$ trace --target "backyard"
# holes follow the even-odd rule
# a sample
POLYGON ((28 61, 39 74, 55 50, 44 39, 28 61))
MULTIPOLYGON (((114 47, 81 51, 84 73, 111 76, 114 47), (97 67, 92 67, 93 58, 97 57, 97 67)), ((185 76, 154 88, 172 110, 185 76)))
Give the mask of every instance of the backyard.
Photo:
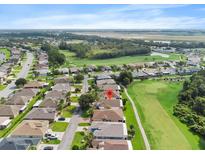
POLYGON ((158 81, 152 80, 147 80, 143 81, 137 81, 131 84, 128 88, 128 92, 134 101, 140 116, 142 123, 147 135, 152 149, 205 149, 205 141, 198 136, 191 133, 185 125, 180 122, 177 118, 172 115, 173 106, 177 103, 177 96, 182 86, 182 82, 167 82, 159 80, 158 81))

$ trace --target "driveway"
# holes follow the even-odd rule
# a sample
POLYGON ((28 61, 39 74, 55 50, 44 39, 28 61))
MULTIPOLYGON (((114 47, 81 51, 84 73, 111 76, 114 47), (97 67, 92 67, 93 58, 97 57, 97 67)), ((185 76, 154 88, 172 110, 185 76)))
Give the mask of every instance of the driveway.
POLYGON ((54 144, 39 144, 38 148, 36 149, 40 150, 44 150, 44 148, 49 146, 50 148, 52 145, 53 149, 53 150, 57 150, 58 149, 58 145, 54 144))
POLYGON ((65 132, 61 142, 59 146, 58 145, 58 150, 62 150, 71 149, 71 145, 74 138, 75 133, 78 127, 78 125, 80 121, 80 115, 79 113, 75 113, 70 120, 69 125, 65 132))
POLYGON ((82 93, 87 93, 89 88, 88 81, 88 76, 86 75, 84 75, 83 85, 82 89, 82 93))
POLYGON ((33 58, 33 54, 31 53, 27 53, 27 58, 26 62, 24 62, 22 69, 18 75, 17 74, 17 78, 14 80, 9 84, 8 84, 6 88, 1 91, 0 92, 0 98, 5 97, 3 98, 7 98, 16 88, 15 83, 16 79, 18 79, 19 78, 25 78, 29 72, 30 69, 32 64, 33 58))

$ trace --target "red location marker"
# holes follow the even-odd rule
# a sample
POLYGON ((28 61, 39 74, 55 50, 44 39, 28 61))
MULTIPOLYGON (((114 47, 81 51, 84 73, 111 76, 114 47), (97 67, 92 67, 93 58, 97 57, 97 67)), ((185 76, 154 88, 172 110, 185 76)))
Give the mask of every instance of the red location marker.
POLYGON ((113 95, 113 90, 111 89, 107 89, 105 93, 106 97, 110 100, 112 99, 113 95))

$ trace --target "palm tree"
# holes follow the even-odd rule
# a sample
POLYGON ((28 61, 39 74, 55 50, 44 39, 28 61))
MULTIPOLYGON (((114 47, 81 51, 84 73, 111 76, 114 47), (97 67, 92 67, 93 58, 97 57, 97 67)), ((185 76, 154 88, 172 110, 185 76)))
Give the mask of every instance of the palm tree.
POLYGON ((86 147, 92 147, 93 133, 91 132, 86 132, 84 138, 86 145, 86 147))

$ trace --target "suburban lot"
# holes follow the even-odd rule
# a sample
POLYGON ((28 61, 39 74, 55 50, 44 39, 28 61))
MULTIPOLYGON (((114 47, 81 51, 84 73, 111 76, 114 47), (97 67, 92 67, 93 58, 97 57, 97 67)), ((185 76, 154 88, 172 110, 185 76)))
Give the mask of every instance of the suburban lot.
POLYGON ((172 111, 173 107, 177 102, 177 96, 183 84, 178 82, 176 83, 162 81, 146 80, 144 81, 137 81, 130 85, 128 89, 128 92, 135 102, 142 122, 149 140, 152 149, 205 149, 205 141, 198 136, 191 133, 185 125, 180 122, 177 118, 172 115, 172 111))
POLYGON ((93 59, 83 58, 85 59, 75 57, 75 54, 71 52, 67 51, 61 51, 61 53, 65 54, 66 58, 66 64, 65 62, 64 66, 68 66, 73 64, 74 65, 78 66, 89 65, 119 65, 135 63, 140 62, 151 62, 167 60, 180 60, 181 56, 180 54, 169 54, 170 56, 168 58, 159 56, 148 56, 150 55, 144 56, 125 56, 117 58, 105 59, 93 59))

